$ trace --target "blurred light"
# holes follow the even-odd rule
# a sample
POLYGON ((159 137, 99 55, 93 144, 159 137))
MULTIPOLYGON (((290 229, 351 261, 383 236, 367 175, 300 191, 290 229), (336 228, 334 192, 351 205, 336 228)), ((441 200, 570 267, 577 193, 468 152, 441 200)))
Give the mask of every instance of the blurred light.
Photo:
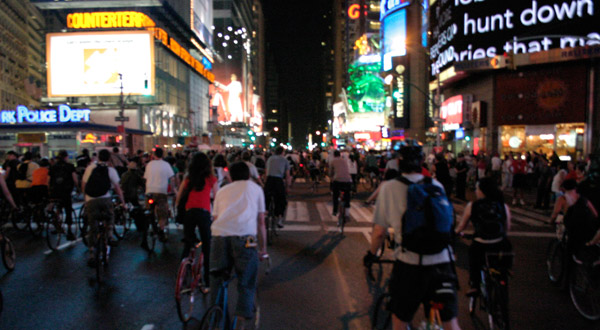
POLYGON ((567 155, 563 156, 559 156, 559 159, 562 161, 570 161, 572 160, 571 156, 567 155))
POLYGON ((389 74, 390 75, 387 75, 384 79, 385 84, 390 85, 392 83, 393 79, 393 75, 389 74))
POLYGON ((230 26, 228 27, 227 28, 228 31, 232 31, 234 29, 230 26))
POLYGON ((316 131, 315 135, 316 134, 317 135, 321 135, 321 132, 320 131, 316 131))
POLYGON ((222 45, 223 47, 227 47, 227 43, 225 42, 223 42, 222 45))
POLYGON ((470 141, 471 139, 471 137, 467 135, 463 138, 467 141, 470 141))
POLYGON ((279 128, 278 127, 274 127, 274 131, 277 132, 279 131, 279 128))
POLYGON ((225 35, 224 39, 226 40, 230 40, 230 36, 229 35, 225 35))

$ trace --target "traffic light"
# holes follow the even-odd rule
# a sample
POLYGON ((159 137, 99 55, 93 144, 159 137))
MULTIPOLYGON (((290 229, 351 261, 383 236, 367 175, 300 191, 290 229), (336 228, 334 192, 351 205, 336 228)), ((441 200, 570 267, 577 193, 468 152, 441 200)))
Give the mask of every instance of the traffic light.
POLYGON ((250 130, 248 130, 248 134, 249 136, 253 136, 254 135, 254 131, 250 130))

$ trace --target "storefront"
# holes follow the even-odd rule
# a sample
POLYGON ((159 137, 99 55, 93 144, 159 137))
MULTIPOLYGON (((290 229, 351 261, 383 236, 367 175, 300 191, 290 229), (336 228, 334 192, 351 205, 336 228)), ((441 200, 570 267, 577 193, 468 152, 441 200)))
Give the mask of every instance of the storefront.
POLYGON ((125 134, 120 134, 117 125, 98 124, 99 120, 95 120, 94 112, 89 109, 75 109, 63 104, 54 109, 43 109, 39 110, 29 109, 24 106, 17 106, 15 110, 0 110, 0 159, 4 158, 6 152, 12 150, 21 153, 30 151, 43 157, 51 157, 57 155, 59 150, 66 149, 71 159, 85 147, 92 152, 109 147, 120 146, 124 136, 131 138, 131 145, 136 145, 135 141, 140 141, 142 136, 150 134, 152 132, 131 128, 125 128, 125 134))
POLYGON ((560 156, 564 156, 568 155, 578 159, 583 156, 584 146, 584 134, 586 126, 584 123, 565 123, 554 125, 538 125, 522 126, 518 125, 508 126, 502 126, 499 130, 501 147, 502 153, 515 152, 536 152, 543 154, 550 155, 555 151, 560 156))

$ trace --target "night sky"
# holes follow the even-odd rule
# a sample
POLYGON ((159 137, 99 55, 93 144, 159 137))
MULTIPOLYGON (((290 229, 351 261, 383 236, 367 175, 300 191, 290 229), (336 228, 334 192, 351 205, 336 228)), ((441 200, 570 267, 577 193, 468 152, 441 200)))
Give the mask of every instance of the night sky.
POLYGON ((295 146, 300 142, 304 145, 313 113, 317 111, 322 111, 323 96, 319 94, 319 86, 323 64, 322 55, 324 50, 320 43, 326 40, 330 34, 331 16, 323 17, 331 8, 331 0, 323 0, 291 1, 278 0, 262 0, 266 22, 267 40, 275 57, 279 80, 280 96, 283 98, 289 112, 289 118, 292 123, 292 130, 295 146))

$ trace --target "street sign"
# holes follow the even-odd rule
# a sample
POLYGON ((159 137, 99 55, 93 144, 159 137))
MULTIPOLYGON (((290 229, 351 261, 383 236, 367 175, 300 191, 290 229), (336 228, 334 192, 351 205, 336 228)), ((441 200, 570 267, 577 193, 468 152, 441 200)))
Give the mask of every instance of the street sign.
POLYGON ((127 122, 129 121, 129 117, 115 117, 115 121, 127 122))

